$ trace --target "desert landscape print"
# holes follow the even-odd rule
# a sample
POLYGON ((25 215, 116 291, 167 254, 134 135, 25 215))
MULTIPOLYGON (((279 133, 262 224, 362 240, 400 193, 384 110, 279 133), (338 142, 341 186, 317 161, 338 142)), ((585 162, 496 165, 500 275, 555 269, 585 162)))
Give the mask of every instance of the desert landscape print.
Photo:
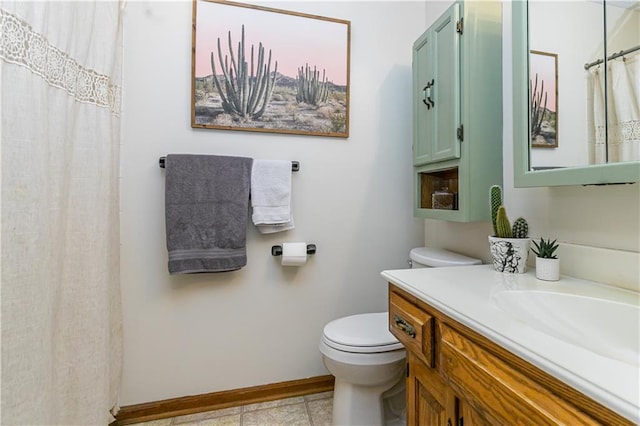
POLYGON ((537 51, 531 51, 530 58, 530 72, 532 76, 530 80, 531 114, 531 146, 543 148, 558 148, 558 132, 557 113, 558 107, 557 58, 557 54, 537 51))
POLYGON ((344 137, 348 137, 349 109, 349 57, 350 23, 347 21, 237 3, 200 0, 194 3, 192 106, 192 127, 344 137))

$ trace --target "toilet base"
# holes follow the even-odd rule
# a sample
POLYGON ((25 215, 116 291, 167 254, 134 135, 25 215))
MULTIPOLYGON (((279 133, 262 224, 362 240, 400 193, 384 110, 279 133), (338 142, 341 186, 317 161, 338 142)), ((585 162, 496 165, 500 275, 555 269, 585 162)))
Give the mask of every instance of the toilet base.
POLYGON ((332 422, 333 426, 359 425, 366 426, 382 426, 384 423, 384 416, 381 395, 386 389, 380 386, 357 386, 341 381, 336 378, 334 390, 332 422))
POLYGON ((382 397, 383 409, 385 421, 385 426, 406 426, 406 416, 407 412, 406 401, 406 381, 402 379, 390 389, 383 393, 382 397))
MULTIPOLYGON (((383 426, 387 423, 385 420, 385 404, 383 400, 386 396, 390 388, 395 388, 402 375, 391 381, 377 386, 359 386, 348 383, 336 378, 334 389, 332 422, 333 426, 383 426)), ((394 419, 394 424, 403 424, 402 421, 398 423, 398 419, 394 419)))

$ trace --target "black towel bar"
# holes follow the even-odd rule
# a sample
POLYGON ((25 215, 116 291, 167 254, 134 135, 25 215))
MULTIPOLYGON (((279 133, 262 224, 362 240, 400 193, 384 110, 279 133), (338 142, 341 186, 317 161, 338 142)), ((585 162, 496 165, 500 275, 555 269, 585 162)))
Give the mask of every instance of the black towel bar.
MULTIPOLYGON (((299 171, 300 169, 300 163, 297 161, 292 161, 292 171, 295 172, 299 171)), ((161 168, 165 168, 165 164, 166 156, 165 158, 164 156, 159 158, 159 167, 161 168)))

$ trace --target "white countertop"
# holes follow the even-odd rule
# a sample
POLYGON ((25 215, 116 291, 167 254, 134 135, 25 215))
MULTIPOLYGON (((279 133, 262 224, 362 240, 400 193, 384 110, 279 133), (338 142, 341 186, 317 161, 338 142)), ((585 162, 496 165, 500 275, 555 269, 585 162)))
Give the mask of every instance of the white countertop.
MULTIPOLYGON (((523 274, 505 274, 495 271, 491 264, 465 267, 388 270, 380 273, 385 279, 522 358, 578 390, 589 397, 634 422, 640 423, 640 367, 600 355, 582 347, 569 343, 532 327, 501 310, 492 302, 491 295, 496 289, 529 287, 540 290, 562 288, 590 291, 595 294, 605 292, 612 287, 592 282, 563 276, 559 282, 549 283, 536 279, 533 270, 523 274)), ((629 327, 639 328, 640 324, 628 324, 629 327)))

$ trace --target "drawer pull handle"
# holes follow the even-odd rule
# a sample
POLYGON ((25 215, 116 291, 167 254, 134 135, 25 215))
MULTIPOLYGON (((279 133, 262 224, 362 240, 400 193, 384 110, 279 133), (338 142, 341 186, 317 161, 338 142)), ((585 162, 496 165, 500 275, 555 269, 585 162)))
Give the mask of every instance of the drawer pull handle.
POLYGON ((397 327, 412 338, 415 338, 416 334, 415 329, 406 321, 398 315, 397 314, 394 316, 394 320, 397 327))

